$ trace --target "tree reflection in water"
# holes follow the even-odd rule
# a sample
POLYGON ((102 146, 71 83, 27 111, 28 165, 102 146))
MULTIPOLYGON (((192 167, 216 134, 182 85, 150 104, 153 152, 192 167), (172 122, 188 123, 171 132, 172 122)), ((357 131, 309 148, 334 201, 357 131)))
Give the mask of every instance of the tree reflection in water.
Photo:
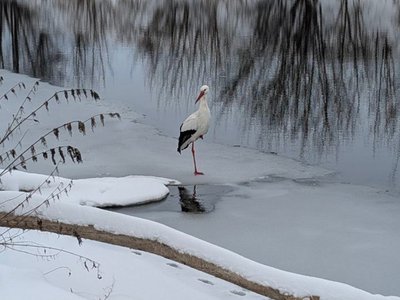
POLYGON ((104 81, 105 72, 113 72, 110 53, 122 46, 132 48, 132 65, 142 61, 147 68, 146 76, 151 89, 159 92, 160 101, 188 98, 191 92, 197 89, 199 82, 209 82, 217 92, 215 98, 221 108, 219 118, 234 107, 244 116, 239 120, 246 133, 258 129, 257 147, 274 151, 277 145, 298 146, 300 159, 315 161, 320 156, 340 148, 340 144, 353 139, 364 130, 368 130, 372 143, 372 151, 384 146, 393 151, 392 181, 396 180, 400 155, 399 103, 398 98, 399 81, 396 71, 399 60, 396 38, 399 34, 400 4, 395 1, 393 7, 394 22, 387 27, 374 25, 372 12, 380 5, 356 0, 319 1, 315 0, 243 0, 239 1, 219 0, 137 0, 105 1, 85 0, 78 1, 62 0, 40 2, 24 0, 14 1, 0 2, 0 62, 2 67, 43 78, 55 80, 60 84, 72 83, 83 85, 85 78, 91 78, 91 83, 104 81))

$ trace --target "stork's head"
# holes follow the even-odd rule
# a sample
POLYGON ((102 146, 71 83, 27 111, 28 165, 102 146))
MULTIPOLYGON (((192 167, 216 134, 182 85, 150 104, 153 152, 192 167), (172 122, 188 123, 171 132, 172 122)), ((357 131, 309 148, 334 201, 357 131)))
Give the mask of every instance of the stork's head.
POLYGON ((208 93, 209 89, 210 88, 206 85, 202 85, 204 86, 201 86, 199 95, 198 96, 196 100, 196 103, 208 93))

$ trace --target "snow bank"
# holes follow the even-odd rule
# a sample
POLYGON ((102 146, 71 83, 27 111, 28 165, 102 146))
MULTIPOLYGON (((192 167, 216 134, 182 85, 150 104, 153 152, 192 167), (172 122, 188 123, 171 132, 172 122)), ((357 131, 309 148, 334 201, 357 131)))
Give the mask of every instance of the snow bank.
POLYGON ((31 191, 41 186, 40 191, 45 199, 53 193, 57 193, 61 189, 65 188, 72 182, 71 190, 68 187, 68 193, 60 193, 60 200, 70 203, 98 207, 121 206, 134 205, 157 201, 164 199, 168 195, 169 189, 164 185, 171 184, 177 184, 178 182, 174 180, 164 178, 141 176, 128 176, 120 178, 110 177, 72 180, 60 177, 50 177, 46 175, 26 173, 27 172, 13 171, 11 174, 7 173, 1 176, 0 190, 13 191, 31 191))
POLYGON ((131 176, 120 178, 95 178, 75 180, 73 186, 73 188, 69 194, 69 198, 73 201, 79 201, 79 204, 99 207, 124 206, 135 204, 142 204, 162 200, 168 195, 169 191, 162 181, 155 178, 151 178, 131 176))
MULTIPOLYGON (((38 210, 36 214, 42 218, 71 224, 92 225, 97 229, 117 234, 121 234, 158 241, 176 249, 180 252, 189 254, 199 257, 238 274, 249 280, 278 289, 283 293, 292 294, 296 296, 318 295, 327 300, 357 300, 400 299, 399 297, 386 297, 378 295, 373 295, 345 284, 294 274, 269 267, 252 261, 232 252, 175 230, 164 225, 147 220, 113 213, 95 208, 60 202, 56 202, 47 208, 43 207, 38 210)), ((0 192, 2 205, 1 210, 6 211, 12 208, 21 200, 15 197, 19 195, 23 197, 23 192, 0 192), (3 202, 10 199, 14 200, 3 202)), ((43 201, 43 197, 34 195, 29 204, 18 210, 16 214, 22 214, 43 201)))
MULTIPOLYGON (((122 300, 134 299, 139 300, 157 299, 174 300, 184 299, 203 300, 211 300, 236 298, 239 294, 241 299, 248 300, 267 299, 264 297, 202 272, 153 254, 88 240, 79 246, 75 238, 49 233, 34 231, 29 231, 15 241, 28 244, 30 240, 37 244, 65 250, 94 260, 100 264, 99 271, 102 278, 97 279, 97 269, 91 270, 89 262, 89 273, 84 266, 84 260, 74 256, 57 251, 47 249, 46 253, 50 255, 56 254, 55 258, 42 259, 7 249, 0 254, 0 273, 1 299, 8 300, 35 299, 53 300, 57 299, 68 300, 88 299, 93 300, 97 299, 122 300)), ((16 247, 19 249, 36 253, 44 254, 43 249, 38 250, 28 247, 16 247)), ((5 229, 0 227, 0 233, 5 229)))
MULTIPOLYGON (((4 256, 10 256, 3 252, 0 258, 0 278, 2 299, 12 300, 29 299, 33 299, 52 300, 56 299, 71 300, 82 300, 83 298, 70 292, 69 293, 62 289, 53 285, 46 281, 42 273, 33 267, 29 268, 27 266, 18 268, 4 265, 1 261, 4 256)), ((9 259, 13 259, 12 255, 9 259)))

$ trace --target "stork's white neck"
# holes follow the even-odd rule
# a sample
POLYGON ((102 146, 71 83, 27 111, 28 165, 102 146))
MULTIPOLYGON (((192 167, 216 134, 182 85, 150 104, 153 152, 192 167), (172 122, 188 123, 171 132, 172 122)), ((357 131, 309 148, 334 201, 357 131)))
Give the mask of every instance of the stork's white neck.
POLYGON ((200 104, 199 105, 199 110, 209 110, 207 100, 207 95, 204 95, 203 97, 199 99, 200 104))

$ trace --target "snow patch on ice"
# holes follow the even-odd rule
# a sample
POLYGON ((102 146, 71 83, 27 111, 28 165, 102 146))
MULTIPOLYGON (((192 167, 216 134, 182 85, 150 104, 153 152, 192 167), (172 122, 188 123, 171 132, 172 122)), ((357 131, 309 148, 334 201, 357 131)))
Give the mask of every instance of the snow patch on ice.
POLYGON ((168 195, 169 189, 164 185, 169 184, 176 184, 180 183, 172 179, 142 176, 128 176, 120 178, 112 177, 96 178, 80 179, 72 181, 70 179, 59 177, 50 177, 46 175, 26 173, 26 172, 14 171, 11 173, 7 173, 2 176, 0 186, 2 191, 32 191, 41 185, 40 192, 45 197, 49 197, 53 193, 57 193, 61 189, 65 188, 72 182, 71 190, 68 187, 68 193, 60 193, 61 201, 83 205, 99 207, 118 206, 124 206, 140 204, 162 200, 168 195))

